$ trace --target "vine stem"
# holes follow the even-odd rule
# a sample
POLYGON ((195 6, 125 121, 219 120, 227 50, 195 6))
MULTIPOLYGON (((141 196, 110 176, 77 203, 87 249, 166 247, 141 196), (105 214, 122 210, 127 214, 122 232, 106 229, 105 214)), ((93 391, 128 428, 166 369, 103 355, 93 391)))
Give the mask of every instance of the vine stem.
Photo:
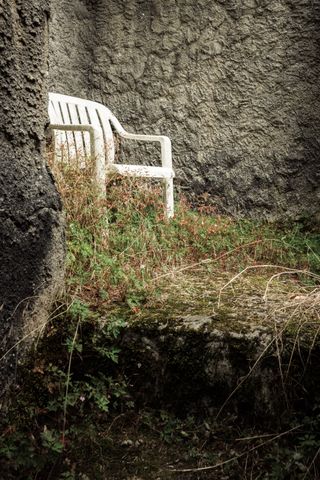
POLYGON ((169 469, 167 470, 173 473, 185 473, 200 472, 205 471, 212 470, 232 462, 270 443, 277 439, 286 435, 300 428, 303 425, 298 425, 286 431, 276 435, 264 442, 242 453, 222 462, 220 462, 214 465, 203 467, 196 468, 176 469, 169 469))
POLYGON ((62 443, 64 446, 65 442, 66 420, 67 416, 68 395, 70 382, 71 372, 71 367, 74 348, 76 341, 78 333, 78 331, 80 323, 80 317, 79 317, 74 334, 71 346, 69 359, 68 366, 66 382, 65 389, 65 395, 63 409, 63 417, 62 438, 62 443))

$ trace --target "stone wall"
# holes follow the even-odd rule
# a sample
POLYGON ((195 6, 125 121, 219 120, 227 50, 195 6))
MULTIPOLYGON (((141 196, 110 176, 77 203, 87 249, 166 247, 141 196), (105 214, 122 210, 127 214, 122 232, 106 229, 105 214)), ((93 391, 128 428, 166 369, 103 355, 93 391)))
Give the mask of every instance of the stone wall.
POLYGON ((71 2, 67 0, 51 0, 50 11, 50 27, 49 31, 50 37, 50 85, 53 90, 76 96, 89 95, 92 76, 93 60, 93 55, 96 43, 94 11, 89 2, 82 0, 75 0, 71 2))
POLYGON ((63 223, 61 213, 61 203, 51 176, 45 165, 44 156, 44 137, 47 116, 48 5, 45 0, 4 0, 0 5, 0 156, 1 165, 0 186, 0 262, 1 266, 0 287, 0 384, 1 388, 13 376, 17 359, 34 336, 39 335, 44 324, 48 317, 48 312, 55 293, 61 284, 63 274, 64 244, 63 223))
POLYGON ((130 131, 165 133, 172 137, 177 183, 194 194, 207 192, 228 212, 282 218, 317 215, 320 197, 318 165, 320 129, 319 61, 320 37, 320 0, 166 0, 79 0, 71 5, 65 0, 55 2, 56 13, 51 24, 51 88, 61 92, 84 96, 106 103, 130 131))

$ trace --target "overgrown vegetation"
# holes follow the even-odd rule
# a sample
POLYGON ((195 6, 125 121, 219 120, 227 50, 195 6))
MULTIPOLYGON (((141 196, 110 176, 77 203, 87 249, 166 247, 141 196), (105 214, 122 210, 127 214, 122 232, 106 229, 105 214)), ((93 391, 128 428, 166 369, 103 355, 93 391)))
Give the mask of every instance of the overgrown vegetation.
POLYGON ((159 478, 292 479, 317 478, 317 449, 319 444, 320 398, 312 418, 291 420, 287 435, 269 433, 271 441, 266 441, 261 432, 239 432, 230 418, 223 426, 196 418, 178 419, 167 412, 137 412, 125 376, 117 365, 120 353, 118 340, 127 319, 123 312, 133 315, 160 303, 162 278, 168 283, 175 272, 205 264, 217 272, 230 272, 233 276, 248 265, 271 264, 318 273, 320 269, 320 235, 315 232, 305 231, 302 225, 274 225, 264 222, 227 218, 218 214, 205 196, 193 210, 185 199, 177 200, 175 219, 165 221, 159 186, 135 180, 109 179, 106 200, 99 198, 91 181, 91 168, 80 170, 69 165, 60 166, 54 173, 64 200, 68 228, 67 233, 68 254, 65 296, 58 301, 47 326, 46 334, 25 365, 18 369, 9 410, 1 419, 0 454, 2 458, 0 479, 90 479, 159 478), (163 460, 155 453, 144 458, 153 449, 160 449, 163 460), (117 473, 114 463, 128 462, 117 473), (208 464, 219 466, 202 470, 208 464), (172 455, 171 446, 177 456, 172 455))
POLYGON ((132 304, 155 294, 157 277, 194 264, 203 261, 217 265, 219 269, 237 271, 246 266, 267 263, 314 271, 319 270, 320 234, 303 231, 303 225, 278 225, 241 219, 227 218, 216 213, 214 207, 209 205, 206 196, 200 199, 198 209, 191 209, 186 199, 181 199, 176 204, 176 216, 168 223, 164 218, 161 197, 162 188, 136 179, 110 178, 107 187, 108 199, 99 201, 91 181, 92 173, 84 170, 80 176, 78 169, 66 165, 55 173, 64 199, 68 228, 68 266, 67 281, 69 294, 76 292, 82 299, 104 307, 114 302, 125 301, 132 304))

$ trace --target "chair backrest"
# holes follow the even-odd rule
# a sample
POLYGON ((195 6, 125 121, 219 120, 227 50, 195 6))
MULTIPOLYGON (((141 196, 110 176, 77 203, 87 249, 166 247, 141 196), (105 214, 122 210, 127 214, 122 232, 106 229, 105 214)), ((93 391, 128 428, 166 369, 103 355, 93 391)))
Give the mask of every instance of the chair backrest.
MULTIPOLYGON (((122 127, 109 109, 102 104, 88 100, 55 93, 49 93, 49 104, 48 111, 51 124, 60 125, 76 125, 91 126, 95 128, 95 154, 104 156, 107 163, 113 163, 115 152, 113 130, 112 132, 111 124, 117 129, 122 127)), ((60 131, 56 130, 55 135, 56 147, 61 150, 68 159, 81 158, 89 158, 91 149, 89 132, 72 130, 73 131, 60 131)))

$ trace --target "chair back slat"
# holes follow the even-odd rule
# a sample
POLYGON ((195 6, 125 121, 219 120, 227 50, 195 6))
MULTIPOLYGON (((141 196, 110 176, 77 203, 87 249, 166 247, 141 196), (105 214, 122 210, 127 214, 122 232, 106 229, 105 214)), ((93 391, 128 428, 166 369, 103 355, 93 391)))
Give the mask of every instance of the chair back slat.
MULTIPOLYGON (((66 150, 68 153, 68 158, 69 162, 74 162, 75 160, 78 164, 78 157, 77 153, 76 144, 75 132, 71 131, 65 133, 66 141, 66 150)), ((59 108, 62 120, 62 124, 65 125, 72 123, 71 121, 67 102, 62 101, 58 101, 58 108, 59 108)))
MULTIPOLYGON (((68 138, 66 132, 60 131, 55 131, 53 136, 54 144, 54 149, 55 157, 59 158, 60 161, 68 161, 69 157, 68 150, 68 138)), ((56 124, 63 124, 64 122, 61 112, 61 109, 58 101, 50 96, 49 99, 49 106, 48 113, 49 111, 50 122, 56 124)))
MULTIPOLYGON (((86 163, 86 153, 84 148, 84 144, 83 133, 74 131, 73 133, 74 147, 77 162, 80 167, 84 168, 86 163)), ((66 105, 67 107, 69 118, 69 123, 73 125, 79 124, 79 118, 76 104, 68 102, 66 105)))
MULTIPOLYGON (((82 105, 77 104, 76 106, 78 114, 80 124, 85 125, 89 123, 87 112, 86 108, 82 105)), ((88 158, 90 157, 90 136, 88 132, 82 132, 83 143, 84 153, 85 157, 88 158)))
POLYGON ((110 119, 111 113, 109 109, 103 105, 99 105, 96 109, 96 114, 99 120, 101 130, 102 129, 104 141, 104 147, 106 162, 108 164, 114 163, 115 153, 115 148, 114 135, 111 126, 110 119))
POLYGON ((48 110, 51 123, 62 124, 64 123, 63 116, 62 118, 61 110, 58 99, 53 96, 50 93, 49 100, 49 108, 48 110))

